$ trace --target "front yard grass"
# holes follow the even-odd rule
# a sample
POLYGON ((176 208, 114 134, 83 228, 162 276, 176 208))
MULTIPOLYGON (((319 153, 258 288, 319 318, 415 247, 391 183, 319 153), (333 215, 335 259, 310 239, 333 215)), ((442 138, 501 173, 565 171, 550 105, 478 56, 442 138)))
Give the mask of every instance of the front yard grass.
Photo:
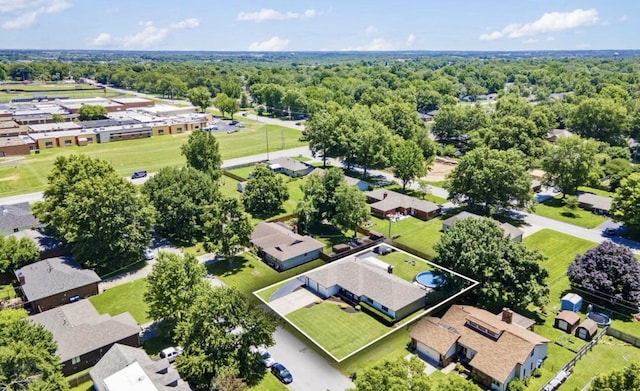
POLYGON ((306 333, 339 360, 353 351, 389 331, 390 329, 369 315, 359 311, 348 313, 336 304, 327 302, 313 305, 307 308, 301 308, 287 315, 286 318, 306 333))
POLYGON ((564 207, 564 201, 561 194, 554 197, 550 198, 539 204, 536 204, 534 213, 538 215, 561 221, 567 223, 577 225, 589 229, 594 228, 606 221, 604 216, 597 215, 578 207, 569 214, 564 207))
POLYGON ((391 237, 397 236, 393 241, 402 245, 410 247, 419 251, 429 258, 433 258, 436 254, 433 248, 436 242, 440 239, 441 235, 442 220, 438 217, 427 221, 423 221, 414 217, 410 216, 395 222, 389 222, 389 220, 371 216, 370 219, 374 224, 370 229, 375 230, 387 236, 391 233, 391 237))
POLYGON ((98 295, 90 297, 89 299, 99 313, 103 314, 107 313, 114 316, 128 311, 134 318, 138 324, 144 324, 151 320, 148 316, 147 312, 148 308, 143 296, 146 291, 146 278, 143 278, 111 288, 98 295))

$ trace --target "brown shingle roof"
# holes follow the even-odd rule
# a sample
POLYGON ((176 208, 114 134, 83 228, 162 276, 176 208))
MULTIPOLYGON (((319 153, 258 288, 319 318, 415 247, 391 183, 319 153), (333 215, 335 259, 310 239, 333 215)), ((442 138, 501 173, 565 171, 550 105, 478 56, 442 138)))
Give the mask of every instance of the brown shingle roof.
POLYGON ((407 209, 411 208, 426 212, 431 212, 441 209, 438 205, 432 202, 423 200, 386 189, 377 189, 366 193, 366 196, 374 200, 378 200, 370 204, 371 208, 386 211, 401 207, 407 209))
POLYGON ((572 326, 580 322, 580 316, 576 313, 572 311, 564 310, 562 311, 561 311, 556 315, 556 319, 563 320, 572 326))
POLYGON ((580 328, 584 328, 588 331, 590 336, 591 336, 595 335, 598 329, 598 326, 596 322, 591 319, 587 318, 577 327, 580 328))
POLYGON ((323 248, 324 244, 308 236, 304 236, 293 232, 285 226, 279 223, 261 222, 255 228, 250 238, 251 243, 260 248, 266 253, 281 261, 287 260, 303 254, 323 248))
POLYGON ((410 333, 411 338, 419 341, 423 341, 429 339, 430 347, 443 356, 448 352, 458 339, 460 335, 455 328, 446 324, 442 323, 440 319, 435 317, 425 317, 413 327, 410 333))

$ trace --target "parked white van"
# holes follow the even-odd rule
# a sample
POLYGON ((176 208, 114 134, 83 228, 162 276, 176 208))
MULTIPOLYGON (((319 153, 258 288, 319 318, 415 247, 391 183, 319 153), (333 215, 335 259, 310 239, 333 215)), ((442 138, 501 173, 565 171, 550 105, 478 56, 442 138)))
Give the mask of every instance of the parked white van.
POLYGON ((178 355, 182 353, 183 349, 182 347, 178 346, 176 347, 172 347, 166 348, 161 351, 160 356, 162 358, 167 358, 170 363, 174 361, 178 355))

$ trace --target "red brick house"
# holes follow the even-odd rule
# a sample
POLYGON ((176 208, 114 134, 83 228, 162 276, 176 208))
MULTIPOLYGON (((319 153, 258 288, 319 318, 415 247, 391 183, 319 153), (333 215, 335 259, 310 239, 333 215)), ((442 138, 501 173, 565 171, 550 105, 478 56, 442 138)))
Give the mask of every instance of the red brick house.
POLYGON ((397 214, 413 216, 422 220, 427 220, 441 215, 441 207, 432 202, 423 200, 385 189, 377 189, 366 193, 367 201, 370 205, 372 215, 382 218, 386 218, 397 214))

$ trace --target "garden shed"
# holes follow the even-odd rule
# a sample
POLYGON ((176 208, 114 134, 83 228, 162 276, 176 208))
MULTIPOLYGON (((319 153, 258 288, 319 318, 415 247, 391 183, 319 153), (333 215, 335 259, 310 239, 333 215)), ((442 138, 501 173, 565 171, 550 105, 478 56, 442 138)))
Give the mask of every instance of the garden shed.
POLYGON ((582 306, 583 299, 580 295, 573 293, 567 293, 561 300, 561 310, 566 310, 575 312, 579 312, 582 306))
POLYGON ((558 313, 555 318, 554 327, 566 332, 572 334, 580 322, 580 316, 575 312, 567 310, 563 310, 558 313))
POLYGON ((575 334, 577 337, 586 341, 590 341, 596 334, 598 330, 598 326, 596 322, 592 320, 587 318, 576 328, 575 334))

